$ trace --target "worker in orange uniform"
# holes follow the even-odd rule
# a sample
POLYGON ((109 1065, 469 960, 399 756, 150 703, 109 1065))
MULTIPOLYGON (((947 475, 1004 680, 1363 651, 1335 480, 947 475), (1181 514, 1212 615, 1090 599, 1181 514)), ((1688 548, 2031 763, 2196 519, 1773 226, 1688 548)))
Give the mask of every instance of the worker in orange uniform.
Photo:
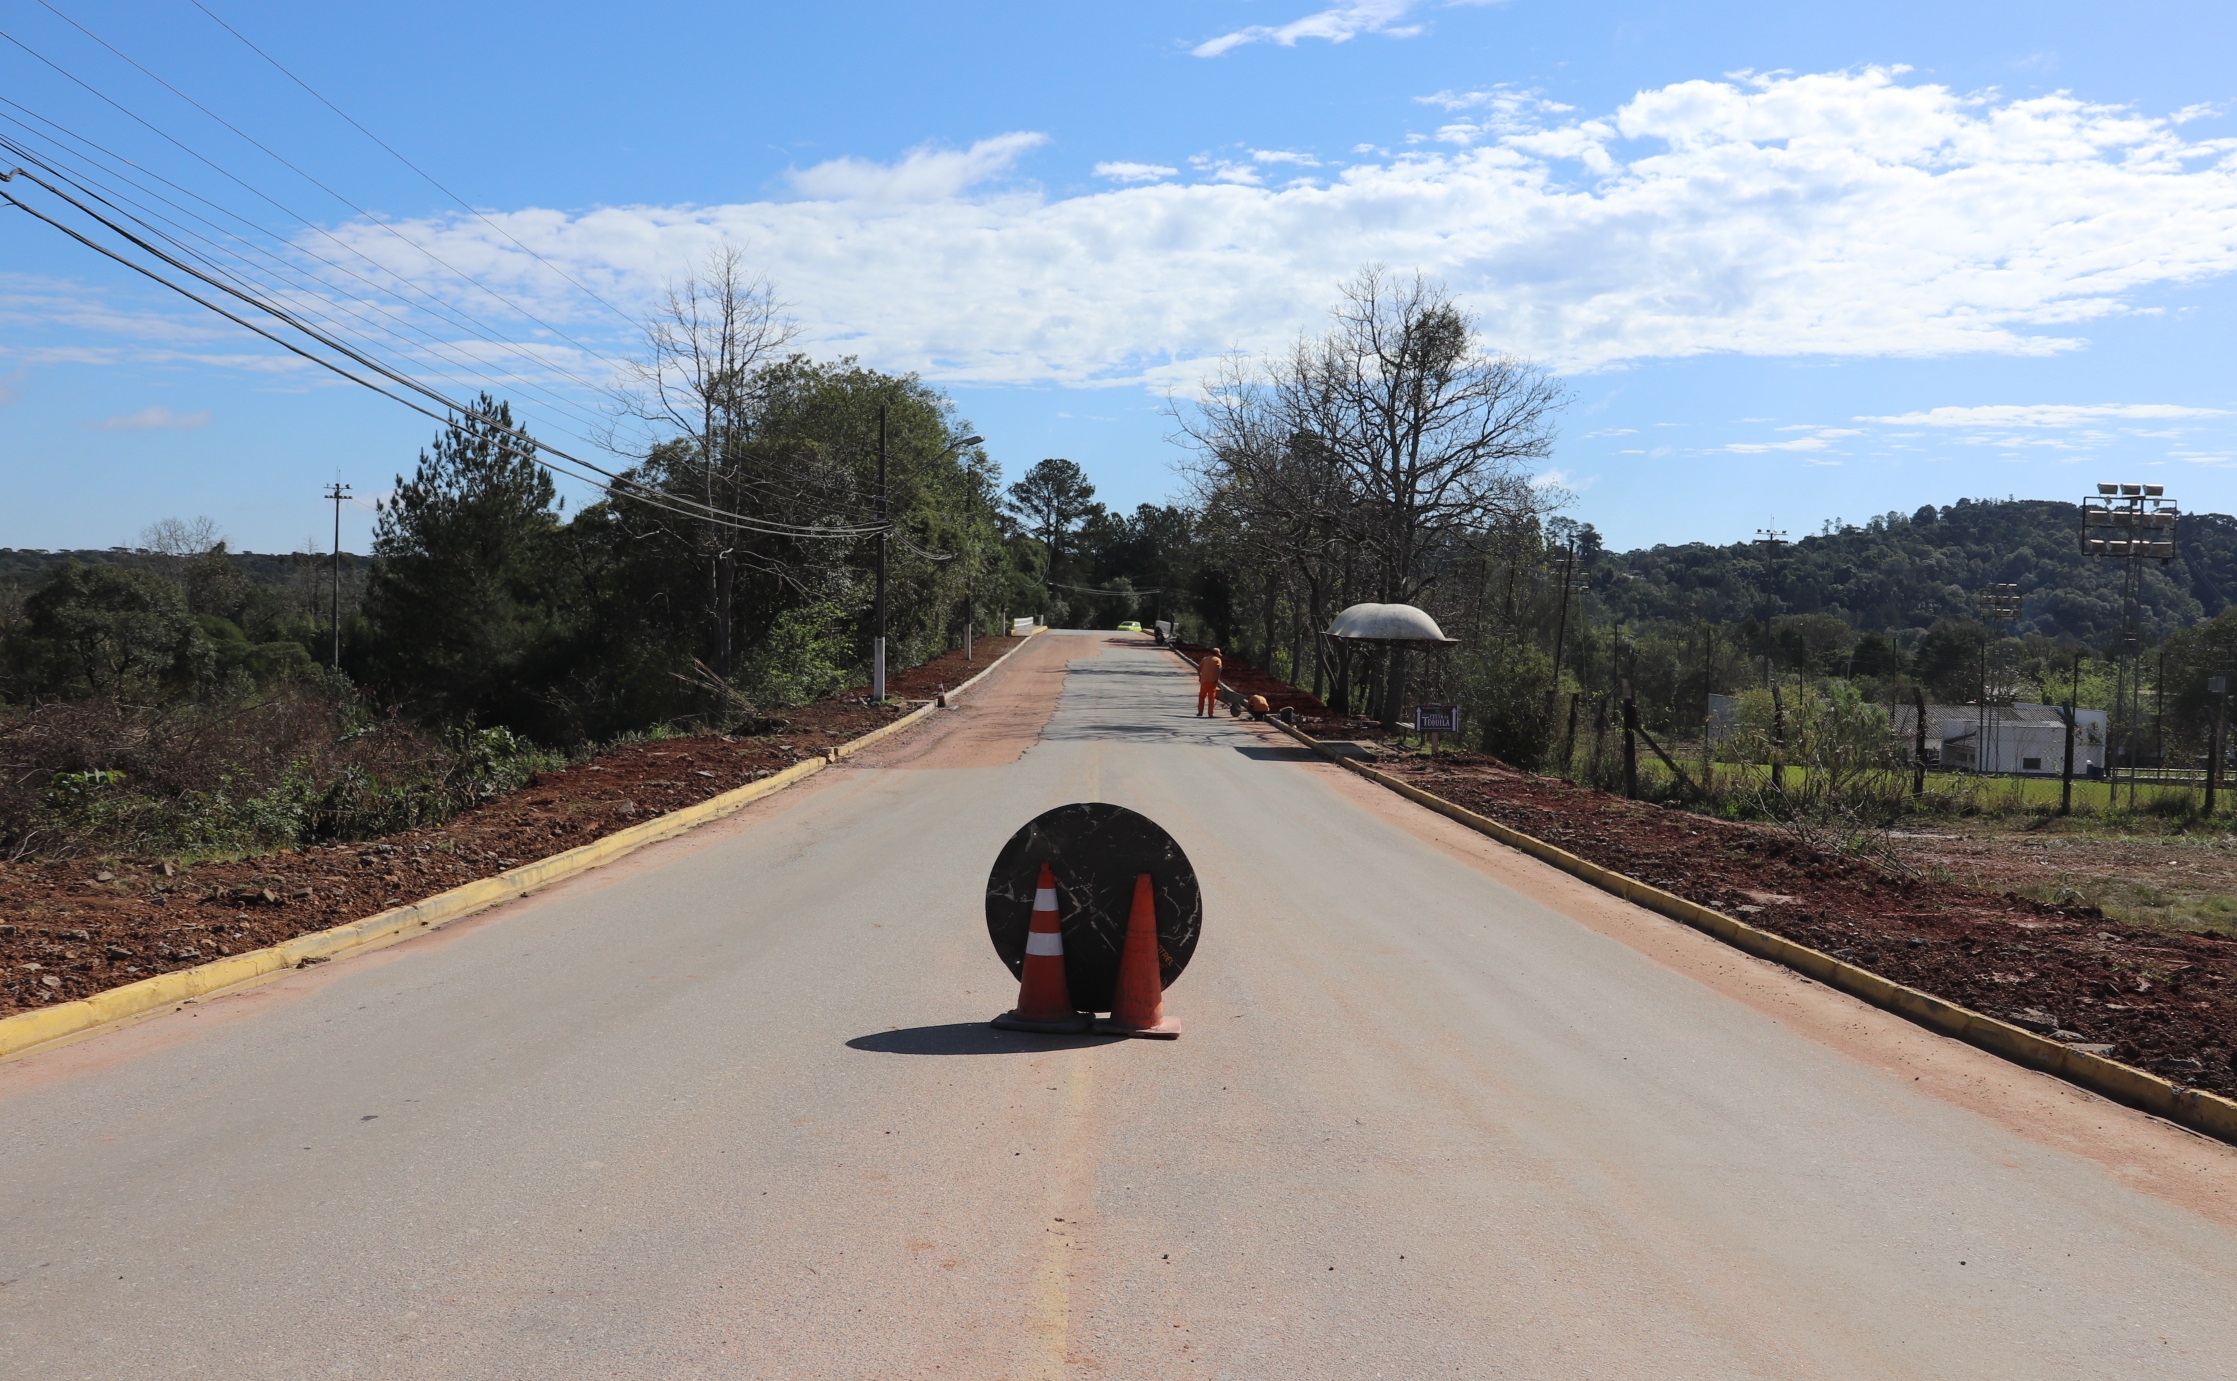
POLYGON ((1221 672, 1225 666, 1220 648, 1214 647, 1198 662, 1199 688, 1197 703, 1197 717, 1212 717, 1215 712, 1221 672))

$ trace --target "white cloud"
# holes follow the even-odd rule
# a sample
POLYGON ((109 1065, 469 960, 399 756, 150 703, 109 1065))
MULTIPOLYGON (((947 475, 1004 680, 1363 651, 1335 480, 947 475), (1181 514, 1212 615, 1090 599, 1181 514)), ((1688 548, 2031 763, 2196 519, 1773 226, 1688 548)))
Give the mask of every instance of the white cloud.
MULTIPOLYGON (((1411 37, 1423 32, 1423 25, 1401 23, 1409 13, 1422 7, 1421 0, 1354 0, 1278 25, 1247 26, 1195 45, 1190 52, 1200 58, 1214 58, 1246 44, 1271 43, 1281 46, 1295 46, 1301 39, 1318 39, 1341 44, 1361 34, 1379 34, 1391 37, 1411 37)), ((1486 0, 1454 0, 1458 3, 1482 3, 1486 0)))
POLYGON ((1263 184, 1263 177, 1256 164, 1250 161, 1238 161, 1200 154, 1190 157, 1190 165, 1215 182, 1256 188, 1263 184))
POLYGON ((210 412, 202 411, 181 414, 161 405, 154 405, 131 414, 114 416, 84 425, 93 430, 131 432, 157 430, 194 430, 206 425, 210 418, 210 412))
POLYGON ((1252 161, 1262 164, 1283 164, 1307 167, 1321 167, 1320 161, 1304 153, 1281 150, 1251 150, 1252 161))
POLYGON ((847 156, 788 173, 788 179, 796 190, 808 198, 835 201, 937 201, 950 198, 1005 171, 1023 154, 1048 142, 1047 135, 1034 132, 1011 132, 975 142, 966 150, 941 149, 927 144, 911 150, 891 165, 847 156))
POLYGON ((1502 85, 1483 90, 1460 92, 1447 90, 1415 100, 1453 113, 1480 112, 1467 119, 1451 121, 1439 127, 1433 136, 1408 135, 1409 142, 1424 142, 1425 138, 1464 147, 1506 135, 1516 148, 1552 159, 1578 159, 1597 175, 1615 166, 1602 147, 1616 132, 1602 120, 1549 126, 1550 119, 1572 112, 1573 107, 1545 99, 1536 92, 1502 85))
POLYGON ((1751 454, 1770 452, 1809 452, 1823 450, 1829 445, 1829 441, 1821 437, 1812 436, 1777 442, 1729 443, 1724 449, 1732 453, 1751 454))
POLYGON ((1138 162, 1110 161, 1095 163, 1093 172, 1098 177, 1123 183, 1157 182, 1175 176, 1179 170, 1169 166, 1138 162))
MULTIPOLYGON (((891 166, 844 158, 795 173, 797 197, 736 203, 490 213, 503 228, 609 300, 635 310, 710 248, 727 240, 770 277, 808 332, 801 344, 955 384, 1190 382, 1222 350, 1275 348, 1322 320, 1338 283, 1369 261, 1442 279, 1479 313, 1491 341, 1569 373, 1715 352, 1775 356, 2043 355, 2076 348, 2087 323, 2136 309, 2141 294, 2237 271, 2237 146, 2184 139, 2175 119, 2058 97, 1976 96, 1872 70, 1676 83, 1589 117, 1485 99, 1466 108, 1516 122, 1469 145, 1367 155, 1314 183, 1264 187, 1242 151, 1192 160, 1194 176, 1060 197, 989 183, 1043 138, 1017 132, 955 150, 918 149, 891 166)), ((601 326, 555 275, 481 220, 463 216, 399 226, 452 263, 616 355, 631 347, 620 326, 601 326)), ((433 290, 494 316, 485 295, 362 223, 334 232, 433 290)), ((558 343, 516 322, 523 349, 503 367, 530 370, 558 343)), ((23 332, 7 329, 0 362, 31 362, 23 332)), ((2134 412, 2097 416, 2098 425, 2160 422, 2171 414, 2134 412)), ((1973 415, 1925 426, 2024 427, 1973 415)))
POLYGON ((1723 448, 1727 452, 1742 454, 1754 454, 1770 452, 1813 452, 1825 450, 1834 442, 1863 435, 1862 429, 1801 426, 1782 426, 1776 430, 1783 432, 1805 431, 1812 434, 1783 441, 1730 443, 1723 448))
POLYGON ((2120 420, 2204 419, 2227 415, 2224 410, 2163 404, 2049 405, 1943 406, 1926 411, 1879 417, 1859 417, 1858 421, 1892 425, 1956 428, 2007 427, 2065 429, 2120 420))
POLYGON ((1635 434, 1636 429, 1632 428, 1619 427, 1596 430, 1585 434, 1587 439, 1623 436, 1635 434))

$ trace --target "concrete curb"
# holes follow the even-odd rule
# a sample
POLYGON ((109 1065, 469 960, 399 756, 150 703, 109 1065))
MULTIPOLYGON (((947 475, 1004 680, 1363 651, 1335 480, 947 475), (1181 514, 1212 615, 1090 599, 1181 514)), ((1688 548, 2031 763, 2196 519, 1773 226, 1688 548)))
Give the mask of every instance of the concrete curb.
POLYGON ((1597 864, 1333 752, 1297 728, 1272 718, 1266 720, 1322 757, 1466 827, 1519 850, 1618 897, 1654 911, 1752 955, 1786 967, 1928 1029, 2232 1145, 2237 1145, 2237 1102, 2205 1091, 2187 1088, 2113 1060, 2089 1054, 1894 981, 1597 864))
MULTIPOLYGON (((266 947, 112 988, 85 998, 0 1018, 0 1061, 70 1037, 239 986, 284 971, 384 946, 609 863, 637 850, 728 816, 910 727, 936 711, 937 703, 929 702, 886 725, 758 781, 624 829, 590 843, 374 915, 266 947)), ((951 700, 984 678, 1020 649, 1015 647, 946 694, 951 700)))

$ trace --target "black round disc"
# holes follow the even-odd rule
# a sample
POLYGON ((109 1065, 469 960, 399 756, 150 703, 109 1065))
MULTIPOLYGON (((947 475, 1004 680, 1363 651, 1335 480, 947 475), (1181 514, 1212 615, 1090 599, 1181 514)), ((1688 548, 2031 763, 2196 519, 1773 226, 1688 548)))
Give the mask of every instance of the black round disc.
POLYGON ((1195 872, 1178 844, 1159 826, 1136 812, 1105 803, 1077 803, 1049 810, 1023 826, 1001 849, 989 877, 986 896, 987 925, 995 950, 1014 976, 1022 974, 1026 940, 1041 866, 1047 864, 1055 877, 1070 999, 1082 1011, 1109 1011, 1114 997, 1120 957, 1138 875, 1148 872, 1153 881, 1162 985, 1170 986, 1190 961, 1201 927, 1201 900, 1195 872))

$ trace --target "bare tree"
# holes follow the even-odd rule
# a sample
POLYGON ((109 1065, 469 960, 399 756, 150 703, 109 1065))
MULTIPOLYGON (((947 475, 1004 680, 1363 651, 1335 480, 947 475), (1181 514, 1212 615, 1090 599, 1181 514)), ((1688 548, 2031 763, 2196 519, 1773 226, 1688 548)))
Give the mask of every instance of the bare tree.
POLYGON ((158 556, 180 560, 205 553, 224 542, 224 535, 216 520, 206 516, 200 516, 190 519, 172 517, 161 519, 145 527, 140 535, 140 544, 143 549, 158 556))
MULTIPOLYGON (((1481 348, 1475 323, 1442 288, 1417 275, 1403 282, 1372 266, 1344 285, 1330 330, 1301 340, 1284 357, 1259 363, 1231 357, 1218 366, 1192 408, 1172 407, 1182 438, 1197 452, 1190 473, 1207 512, 1220 514, 1245 546, 1290 564, 1320 627, 1334 599, 1366 595, 1385 602, 1415 602, 1489 532, 1535 521, 1543 507, 1524 466, 1551 454, 1555 415, 1565 399, 1560 386, 1528 362, 1481 348)), ((1385 717, 1395 712, 1403 668, 1394 663, 1382 675, 1385 717)))
MULTIPOLYGON (((767 279, 750 273, 741 250, 725 242, 681 280, 668 285, 658 310, 645 323, 645 356, 630 366, 620 402, 625 415, 689 439, 699 501, 709 508, 736 508, 731 462, 752 425, 752 384, 757 371, 775 360, 797 332, 767 279)), ((736 581, 736 546, 727 527, 711 516, 702 522, 700 536, 707 573, 705 596, 716 670, 726 677, 732 670, 731 607, 736 581)))
POLYGON ((1410 602, 1432 583, 1451 544, 1533 506, 1525 463, 1550 456, 1564 391, 1542 371, 1512 355, 1487 353, 1478 346, 1476 324, 1441 287, 1420 276, 1401 283, 1370 267, 1344 286, 1332 329, 1317 339, 1301 342, 1284 368, 1278 391, 1296 431, 1321 438, 1357 501, 1356 531, 1385 602, 1410 602))

